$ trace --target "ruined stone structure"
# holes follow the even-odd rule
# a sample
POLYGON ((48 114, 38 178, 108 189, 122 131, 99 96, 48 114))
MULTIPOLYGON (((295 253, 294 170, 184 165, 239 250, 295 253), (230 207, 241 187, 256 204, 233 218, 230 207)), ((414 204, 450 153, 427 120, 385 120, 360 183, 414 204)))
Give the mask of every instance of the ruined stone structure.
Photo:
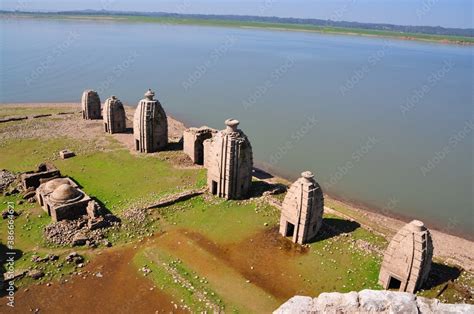
POLYGON ((61 150, 59 153, 61 159, 66 159, 71 158, 75 156, 75 153, 67 149, 63 149, 65 150, 61 150))
POLYGON ((82 99, 82 108, 83 118, 87 120, 101 119, 101 104, 99 96, 97 92, 92 90, 87 90, 83 92, 82 99))
POLYGON ((43 164, 38 165, 38 169, 35 171, 29 171, 21 174, 20 178, 22 183, 23 188, 26 190, 30 188, 37 189, 43 181, 52 178, 60 176, 60 172, 54 165, 46 163, 41 163, 43 164))
POLYGON ((433 253, 433 246, 430 233, 421 221, 414 220, 398 231, 391 241, 385 253, 379 277, 379 282, 384 289, 391 289, 413 293, 419 289, 426 280, 430 271, 433 253))
POLYGON ((207 169, 207 181, 209 189, 212 194, 228 199, 241 199, 247 196, 251 186, 252 179, 253 157, 251 144, 247 137, 241 130, 237 128, 239 124, 239 120, 229 119, 225 121, 227 128, 218 132, 211 138, 204 141, 204 165, 207 169))
POLYGON ((88 214, 87 208, 91 198, 84 193, 78 186, 76 183, 69 178, 56 178, 41 184, 36 191, 36 197, 39 204, 51 217, 54 222, 65 220, 73 220, 88 214))
POLYGON ((370 290, 363 290, 359 292, 340 293, 336 292, 326 293, 322 293, 316 298, 304 296, 294 296, 272 313, 276 314, 315 313, 315 314, 324 313, 354 313, 389 314, 393 313, 414 314, 450 313, 465 314, 474 313, 474 305, 468 304, 448 304, 440 302, 438 299, 430 299, 414 295, 410 293, 401 292, 370 290))
POLYGON ((105 132, 112 133, 110 134, 116 133, 120 133, 125 132, 126 128, 126 119, 125 110, 123 105, 119 99, 114 96, 112 96, 106 100, 104 104, 103 113, 104 126, 105 132))
POLYGON ((280 222, 280 226, 279 233, 286 237, 290 237, 294 243, 305 244, 315 237, 321 227, 322 223, 324 208, 324 198, 322 190, 319 184, 314 180, 314 176, 309 170, 302 173, 300 178, 291 185, 283 201, 280 222))
POLYGON ((204 141, 213 137, 214 134, 217 133, 217 130, 204 126, 199 128, 192 128, 186 129, 183 133, 183 148, 184 152, 189 156, 194 163, 200 165, 204 165, 204 141))
POLYGON ((135 112, 133 124, 135 147, 137 151, 145 153, 152 153, 164 149, 168 143, 168 126, 167 117, 165 112, 158 100, 154 100, 155 93, 150 90, 145 93, 145 98, 140 101, 135 112))

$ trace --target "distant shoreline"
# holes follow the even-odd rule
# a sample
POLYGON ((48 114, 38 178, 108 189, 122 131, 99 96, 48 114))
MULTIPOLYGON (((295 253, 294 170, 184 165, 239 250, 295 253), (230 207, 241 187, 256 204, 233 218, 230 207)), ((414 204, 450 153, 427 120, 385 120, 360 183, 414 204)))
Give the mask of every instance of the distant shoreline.
POLYGON ((13 18, 28 18, 70 20, 96 21, 113 22, 152 23, 170 25, 188 25, 218 27, 226 27, 248 29, 259 29, 273 31, 280 31, 303 32, 324 34, 368 37, 377 38, 385 38, 399 40, 405 40, 436 43, 465 46, 470 46, 474 45, 474 37, 469 37, 449 35, 440 35, 417 33, 409 33, 358 28, 350 28, 304 24, 298 24, 271 22, 262 22, 219 19, 206 19, 175 17, 145 16, 137 15, 114 15, 110 14, 106 15, 92 14, 59 14, 37 13, 10 13, 0 12, 0 20, 2 17, 13 18))

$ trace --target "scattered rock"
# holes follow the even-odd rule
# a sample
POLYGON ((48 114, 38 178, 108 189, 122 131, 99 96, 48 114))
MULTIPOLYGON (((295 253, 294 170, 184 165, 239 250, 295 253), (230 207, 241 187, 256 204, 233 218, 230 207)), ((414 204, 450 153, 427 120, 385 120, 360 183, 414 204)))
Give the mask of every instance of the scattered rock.
POLYGON ((45 273, 39 270, 29 270, 28 272, 28 276, 36 280, 41 278, 44 277, 45 273))
POLYGON ((1 170, 0 171, 0 193, 3 193, 9 186, 9 185, 15 181, 16 177, 13 173, 8 171, 8 170, 3 169, 1 170))
POLYGON ((85 245, 88 240, 88 237, 84 234, 79 232, 74 235, 72 239, 72 245, 75 246, 80 246, 85 245))
POLYGON ((14 210, 10 211, 7 209, 1 212, 3 213, 1 214, 3 219, 6 219, 10 217, 8 216, 12 216, 13 218, 14 219, 19 216, 19 213, 15 211, 14 210))
POLYGON ((71 263, 80 264, 84 262, 84 258, 76 252, 71 252, 65 259, 67 263, 71 263))

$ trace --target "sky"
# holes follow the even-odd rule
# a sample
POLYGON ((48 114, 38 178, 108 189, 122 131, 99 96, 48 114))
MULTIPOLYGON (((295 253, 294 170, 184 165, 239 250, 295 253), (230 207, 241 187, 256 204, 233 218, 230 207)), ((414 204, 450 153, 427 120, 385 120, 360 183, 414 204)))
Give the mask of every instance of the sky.
POLYGON ((232 14, 289 17, 312 18, 351 21, 377 23, 385 23, 405 25, 423 25, 465 28, 473 28, 474 0, 243 0, 239 1, 233 0, 66 0, 0 0, 0 8, 6 10, 37 11, 79 10, 84 9, 151 12, 197 13, 204 14, 232 14))

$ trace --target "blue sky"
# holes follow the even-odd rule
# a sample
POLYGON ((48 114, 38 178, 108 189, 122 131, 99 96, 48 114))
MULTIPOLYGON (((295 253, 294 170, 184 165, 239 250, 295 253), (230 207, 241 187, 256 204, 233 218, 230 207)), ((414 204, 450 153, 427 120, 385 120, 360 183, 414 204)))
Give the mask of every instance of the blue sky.
POLYGON ((435 26, 473 28, 473 0, 243 0, 239 1, 231 0, 69 0, 65 1, 51 0, 0 0, 2 9, 15 10, 46 10, 50 11, 84 9, 95 9, 145 11, 157 11, 187 13, 222 14, 236 14, 310 18, 398 24, 409 25, 430 25, 435 26))

